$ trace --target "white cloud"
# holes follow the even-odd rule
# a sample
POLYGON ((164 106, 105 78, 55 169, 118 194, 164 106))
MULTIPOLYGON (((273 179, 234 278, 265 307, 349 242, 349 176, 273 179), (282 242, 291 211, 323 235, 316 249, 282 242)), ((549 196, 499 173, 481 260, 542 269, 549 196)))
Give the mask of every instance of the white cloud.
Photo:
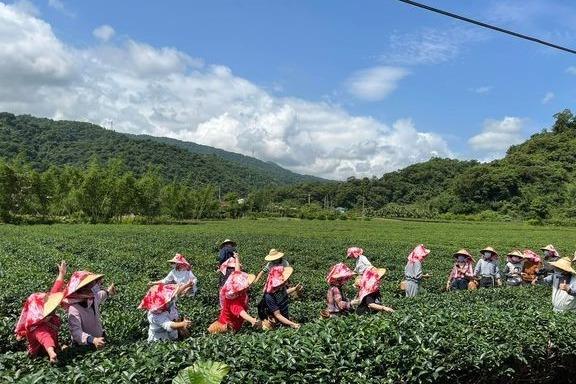
POLYGON ((35 87, 58 83, 61 84, 70 81, 74 74, 74 57, 69 51, 54 35, 49 25, 27 13, 21 11, 19 7, 7 6, 0 2, 0 95, 8 95, 13 94, 13 98, 17 99, 20 94, 33 93, 35 87))
POLYGON ((108 25, 103 25, 93 30, 93 36, 102 41, 105 42, 109 41, 115 34, 115 30, 110 26, 108 25))
POLYGON ((52 8, 56 9, 57 10, 63 14, 70 17, 74 17, 76 15, 75 14, 67 9, 63 1, 61 0, 48 0, 48 5, 52 8))
POLYGON ((0 111, 31 114, 53 118, 86 121, 108 126, 111 119, 116 131, 164 136, 210 145, 272 161, 298 172, 333 178, 379 175, 434 156, 452 156, 446 143, 439 135, 418 131, 411 120, 398 120, 390 126, 369 116, 354 116, 342 108, 329 102, 315 102, 296 98, 278 97, 249 81, 235 75, 230 68, 220 65, 206 65, 201 61, 171 47, 156 48, 144 43, 129 40, 79 49, 65 44, 55 37, 48 23, 0 2, 0 111))
POLYGON ((41 15, 39 10, 31 1, 27 0, 19 0, 15 2, 11 5, 11 6, 15 8, 19 11, 33 16, 37 16, 41 15))
POLYGON ((567 73, 572 75, 576 75, 576 66, 571 66, 566 69, 566 71, 567 73))
POLYGON ((408 71, 399 67, 380 66, 357 71, 348 79, 346 86, 349 93, 360 99, 371 101, 376 101, 381 100, 387 96, 397 88, 397 83, 403 78, 408 75, 408 71))
POLYGON ((525 119, 514 117, 505 117, 501 120, 495 120, 489 119, 484 122, 483 131, 479 134, 470 138, 468 142, 474 150, 487 152, 492 152, 491 157, 495 153, 500 153, 506 150, 512 145, 522 142, 522 131, 525 123, 525 119))
POLYGON ((385 53, 380 56, 380 60, 389 64, 409 65, 432 64, 442 63, 453 59, 461 53, 464 45, 469 43, 481 41, 486 39, 486 35, 478 30, 459 27, 446 30, 439 30, 431 28, 424 28, 416 32, 404 34, 394 34, 390 37, 388 47, 385 53))
POLYGON ((547 92, 544 96, 541 101, 542 104, 546 104, 553 100, 555 98, 555 94, 552 92, 547 92))
POLYGON ((491 92, 493 88, 492 86, 482 86, 475 88, 471 88, 470 91, 479 94, 487 94, 491 92))
POLYGON ((50 7, 60 10, 62 10, 66 7, 64 7, 64 3, 60 0, 48 0, 48 3, 50 7))

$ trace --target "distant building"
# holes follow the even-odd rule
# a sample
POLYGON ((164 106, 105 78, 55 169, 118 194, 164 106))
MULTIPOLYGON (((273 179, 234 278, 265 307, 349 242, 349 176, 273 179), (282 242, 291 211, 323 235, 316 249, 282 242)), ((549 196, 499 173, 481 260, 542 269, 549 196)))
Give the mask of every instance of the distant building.
POLYGON ((346 208, 342 207, 336 207, 335 210, 340 213, 342 213, 340 214, 346 213, 346 208))

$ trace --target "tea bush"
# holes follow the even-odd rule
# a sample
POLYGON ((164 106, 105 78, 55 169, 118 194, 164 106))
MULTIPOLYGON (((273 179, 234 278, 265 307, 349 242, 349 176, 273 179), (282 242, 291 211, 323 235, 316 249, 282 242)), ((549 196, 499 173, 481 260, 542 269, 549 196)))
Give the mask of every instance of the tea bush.
MULTIPOLYGON (((0 284, 0 383, 170 383, 180 370, 200 360, 219 361, 231 367, 225 383, 391 383, 414 382, 496 383, 553 382, 576 373, 576 332, 573 314, 554 314, 551 310, 550 288, 543 286, 493 289, 473 292, 442 292, 452 261, 451 253, 464 246, 474 252, 488 244, 503 252, 519 247, 538 248, 552 242, 564 255, 572 251, 576 230, 571 228, 545 228, 508 224, 462 223, 427 223, 383 220, 331 222, 262 219, 213 222, 184 226, 58 225, 46 226, 0 226, 0 284), (58 366, 50 367, 46 360, 31 360, 26 357, 24 344, 17 342, 12 333, 23 301, 30 293, 48 289, 55 276, 55 264, 62 259, 68 260, 69 270, 84 269, 105 273, 107 282, 116 282, 119 294, 102 306, 102 314, 108 338, 106 350, 86 352, 70 348, 62 353, 58 366), (206 335, 206 328, 218 315, 217 301, 216 244, 227 236, 238 241, 243 264, 248 271, 255 272, 264 264, 263 257, 271 247, 283 250, 295 269, 293 280, 305 284, 304 296, 291 304, 291 315, 304 326, 297 331, 286 329, 266 333, 246 328, 235 335, 206 335), (326 291, 325 275, 332 264, 344 260, 345 250, 350 245, 362 246, 373 264, 386 267, 389 271, 382 288, 383 301, 397 310, 394 314, 319 320, 318 312, 323 309, 326 291), (147 323, 145 313, 136 308, 146 289, 146 282, 164 276, 168 271, 167 261, 176 252, 183 252, 191 262, 200 283, 197 298, 179 300, 179 310, 193 320, 192 338, 176 343, 146 344, 147 323), (421 241, 433 250, 423 267, 434 276, 424 283, 422 295, 406 300, 397 291, 408 252, 421 241)), ((251 312, 261 296, 261 282, 251 291, 251 312)), ((70 335, 63 325, 60 340, 66 344, 70 335)))

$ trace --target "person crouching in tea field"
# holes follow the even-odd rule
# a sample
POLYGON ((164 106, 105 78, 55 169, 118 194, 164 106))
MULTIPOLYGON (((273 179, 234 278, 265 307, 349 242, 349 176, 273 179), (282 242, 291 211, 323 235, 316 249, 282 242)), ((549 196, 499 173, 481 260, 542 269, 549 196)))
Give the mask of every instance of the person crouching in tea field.
POLYGON ((553 245, 550 244, 545 247, 541 248, 543 252, 544 259, 542 268, 538 271, 538 275, 542 283, 551 284, 552 280, 552 276, 555 272, 554 268, 550 264, 550 262, 556 261, 560 259, 560 255, 553 245))
MULTIPOLYGON (((227 280, 230 275, 235 269, 236 261, 236 257, 238 254, 236 250, 236 243, 229 239, 225 239, 220 245, 220 249, 218 259, 218 269, 219 281, 218 290, 219 292, 227 280)), ((220 309, 222 308, 223 302, 220 298, 220 309)))
POLYGON ((356 263, 354 271, 356 273, 360 276, 364 273, 365 270, 373 266, 366 256, 364 254, 364 249, 357 247, 351 247, 347 249, 347 258, 351 258, 356 260, 356 263))
POLYGON ((522 274, 524 263, 524 257, 523 253, 518 250, 514 250, 507 254, 507 262, 504 271, 504 275, 506 278, 506 284, 509 286, 517 286, 521 285, 522 281, 522 274))
POLYGON ((161 280, 147 283, 149 287, 160 284, 186 284, 191 283, 191 289, 189 289, 187 294, 190 296, 194 296, 197 291, 197 279, 191 270, 191 265, 182 254, 176 254, 172 259, 167 261, 172 265, 172 269, 165 278, 161 280))
POLYGON ((76 271, 72 275, 64 293, 63 305, 66 309, 68 313, 68 322, 72 339, 74 345, 85 345, 92 346, 98 349, 105 347, 105 334, 100 315, 100 305, 109 298, 115 294, 115 288, 113 283, 105 290, 100 288, 100 284, 104 276, 101 274, 96 274, 86 271, 76 271))
POLYGON ((262 322, 248 314, 248 308, 249 298, 248 294, 249 288, 255 279, 255 275, 246 273, 241 271, 239 257, 238 255, 235 270, 229 277, 221 289, 220 297, 222 297, 223 303, 218 320, 212 323, 208 328, 208 332, 212 334, 222 333, 230 331, 238 331, 246 320, 255 328, 262 328, 262 322))
POLYGON ((408 256, 408 261, 405 267, 405 293, 406 297, 412 297, 416 296, 419 290, 422 279, 431 276, 428 274, 423 274, 422 263, 429 254, 430 250, 426 249, 422 243, 413 249, 408 256))
POLYGON ((491 247, 486 247, 480 251, 481 256, 476 265, 474 270, 474 274, 479 280, 479 284, 480 288, 487 288, 501 285, 500 273, 498 263, 498 253, 491 247))
POLYGON ((59 316, 54 313, 57 308, 60 304, 63 298, 63 291, 65 287, 64 279, 66 272, 66 262, 62 261, 58 267, 58 275, 49 293, 34 293, 28 297, 24 304, 18 321, 15 330, 17 340, 21 340, 26 339, 28 343, 27 352, 30 357, 37 357, 45 353, 48 355, 50 363, 57 363, 57 351, 59 351, 58 334, 61 323, 59 316))
POLYGON ((381 304, 381 298, 380 289, 382 276, 386 273, 386 269, 372 267, 367 269, 366 269, 361 277, 359 284, 359 288, 358 299, 352 301, 352 304, 358 304, 356 311, 357 314, 361 315, 369 313, 382 312, 395 312, 392 308, 385 306, 381 304))
POLYGON ((327 309, 322 312, 323 317, 333 317, 348 314, 351 308, 351 302, 347 300, 342 290, 343 286, 356 275, 345 263, 338 263, 332 267, 327 276, 326 280, 330 287, 329 288, 327 294, 327 309))
POLYGON ((469 282, 474 278, 473 265, 474 260, 469 252, 465 249, 461 249, 453 255, 454 259, 454 264, 446 284, 446 290, 461 290, 468 289, 469 282))
POLYGON ((538 273, 542 268, 541 257, 537 254, 531 250, 527 249, 523 251, 524 261, 522 275, 522 279, 524 284, 536 285, 538 281, 538 273))
POLYGON ((573 266, 574 260, 567 257, 564 257, 549 263, 555 269, 555 273, 547 278, 551 280, 552 288, 552 298, 553 310, 557 312, 576 311, 576 271, 573 266))
POLYGON ((149 323, 148 336, 147 341, 152 342, 162 340, 177 340, 180 336, 185 337, 191 324, 190 320, 186 319, 179 321, 179 314, 176 305, 177 296, 185 295, 192 287, 192 281, 185 284, 168 284, 160 283, 151 287, 146 294, 137 308, 148 311, 147 318, 149 323))
POLYGON ((300 328, 300 324, 294 322, 289 319, 289 311, 290 293, 298 289, 299 284, 295 287, 287 288, 287 282, 293 272, 293 267, 284 267, 279 265, 271 268, 264 289, 264 296, 258 306, 258 311, 259 317, 263 322, 263 329, 271 329, 281 324, 296 329, 300 328))
POLYGON ((290 266, 289 262, 285 258, 283 252, 278 251, 275 249, 271 249, 268 254, 264 259, 267 263, 257 275, 254 282, 258 282, 264 273, 269 273, 272 268, 277 266, 281 266, 285 268, 290 266))
POLYGON ((218 253, 218 266, 222 265, 225 261, 232 257, 233 257, 236 252, 236 242, 229 239, 227 239, 220 243, 220 250, 218 253))
POLYGON ((220 245, 219 247, 218 264, 219 267, 230 258, 233 257, 236 252, 237 252, 236 249, 237 243, 229 239, 225 239, 220 245))

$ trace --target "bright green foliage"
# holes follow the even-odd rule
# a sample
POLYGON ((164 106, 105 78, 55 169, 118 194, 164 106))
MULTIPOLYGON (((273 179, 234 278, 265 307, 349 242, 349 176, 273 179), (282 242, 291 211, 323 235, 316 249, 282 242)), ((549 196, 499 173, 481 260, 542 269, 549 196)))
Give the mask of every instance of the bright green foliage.
POLYGON ((218 362, 204 361, 199 361, 193 365, 180 371, 177 377, 174 377, 173 384, 220 384, 229 371, 229 367, 226 365, 218 362))
MULTIPOLYGON (((471 292, 442 292, 456 250, 466 246, 475 256, 482 247, 490 245, 503 253, 515 248, 537 249, 549 243, 554 244, 562 255, 572 255, 576 241, 576 229, 507 224, 465 223, 429 223, 383 220, 361 221, 261 220, 234 220, 175 226, 72 225, 0 226, 0 267, 4 272, 0 285, 0 382, 83 383, 170 383, 181 370, 199 361, 219 361, 231 368, 223 383, 426 383, 430 382, 479 383, 554 383, 576 375, 576 341, 575 314, 553 314, 551 306, 551 289, 545 286, 501 288, 471 292), (23 301, 30 293, 49 289, 56 274, 54 266, 61 258, 69 261, 69 270, 84 269, 105 273, 105 283, 116 282, 119 294, 101 307, 108 339, 106 349, 84 354, 72 348, 62 353, 59 364, 52 368, 46 360, 28 360, 24 344, 17 342, 12 333, 23 301), (304 284, 303 298, 290 304, 290 316, 304 325, 299 330, 283 329, 265 333, 246 326, 236 335, 207 335, 206 328, 218 317, 217 298, 216 245, 226 237, 238 242, 244 268, 253 274, 264 265, 264 257, 272 247, 282 250, 295 269, 292 281, 304 284), (394 314, 321 320, 318 312, 324 308, 327 286, 324 279, 331 265, 341 261, 354 265, 344 254, 348 246, 361 246, 374 265, 388 268, 382 289, 383 302, 397 310, 394 314), (168 261, 177 251, 183 253, 191 263, 199 281, 198 297, 180 299, 178 304, 180 312, 193 320, 192 337, 183 342, 147 344, 147 315, 136 307, 146 291, 146 283, 167 275, 168 261), (424 271, 433 275, 423 283, 422 294, 413 299, 404 299, 397 292, 409 251, 421 241, 433 251, 424 263, 424 271)), ((254 314, 262 293, 262 281, 251 289, 250 312, 254 314)), ((69 335, 64 325, 61 335, 61 342, 69 343, 69 335)), ((354 293, 350 284, 344 289, 349 296, 354 293)), ((65 325, 67 316, 59 311, 65 325)))
POLYGON ((32 169, 29 164, 15 161, 10 164, 0 163, 0 221, 15 222, 25 217, 34 222, 44 219, 65 221, 72 217, 74 221, 88 221, 93 223, 120 222, 124 216, 133 215, 150 219, 160 216, 182 220, 220 217, 220 211, 215 189, 210 186, 192 188, 182 183, 167 183, 159 174, 157 169, 151 168, 139 178, 126 169, 122 160, 114 159, 104 166, 94 157, 86 169, 71 167, 58 168, 52 167, 41 173, 32 169))
POLYGON ((8 113, 0 113, 0 158, 11 160, 20 156, 37 171, 43 171, 52 166, 62 166, 66 165, 85 167, 94 156, 100 163, 106 163, 112 159, 122 158, 127 169, 137 176, 143 175, 150 165, 157 167, 161 176, 167 180, 186 180, 186 185, 197 187, 211 185, 220 186, 223 193, 231 191, 245 194, 257 188, 306 181, 322 181, 318 178, 300 175, 282 168, 275 164, 209 147, 172 139, 127 135, 108 130, 93 124, 70 121, 57 121, 29 116, 18 116, 8 113))
POLYGON ((351 178, 342 183, 312 184, 280 187, 271 192, 273 203, 288 205, 296 202, 302 205, 308 203, 307 198, 311 196, 312 202, 322 203, 329 202, 331 207, 341 207, 364 211, 376 216, 423 218, 447 218, 451 215, 479 215, 483 212, 490 211, 496 213, 493 218, 543 221, 551 219, 567 221, 576 217, 575 202, 572 185, 576 182, 576 118, 569 109, 555 115, 555 121, 550 131, 536 134, 524 143, 511 147, 503 159, 481 164, 475 161, 463 161, 437 158, 384 175, 380 178, 362 179, 351 178))

